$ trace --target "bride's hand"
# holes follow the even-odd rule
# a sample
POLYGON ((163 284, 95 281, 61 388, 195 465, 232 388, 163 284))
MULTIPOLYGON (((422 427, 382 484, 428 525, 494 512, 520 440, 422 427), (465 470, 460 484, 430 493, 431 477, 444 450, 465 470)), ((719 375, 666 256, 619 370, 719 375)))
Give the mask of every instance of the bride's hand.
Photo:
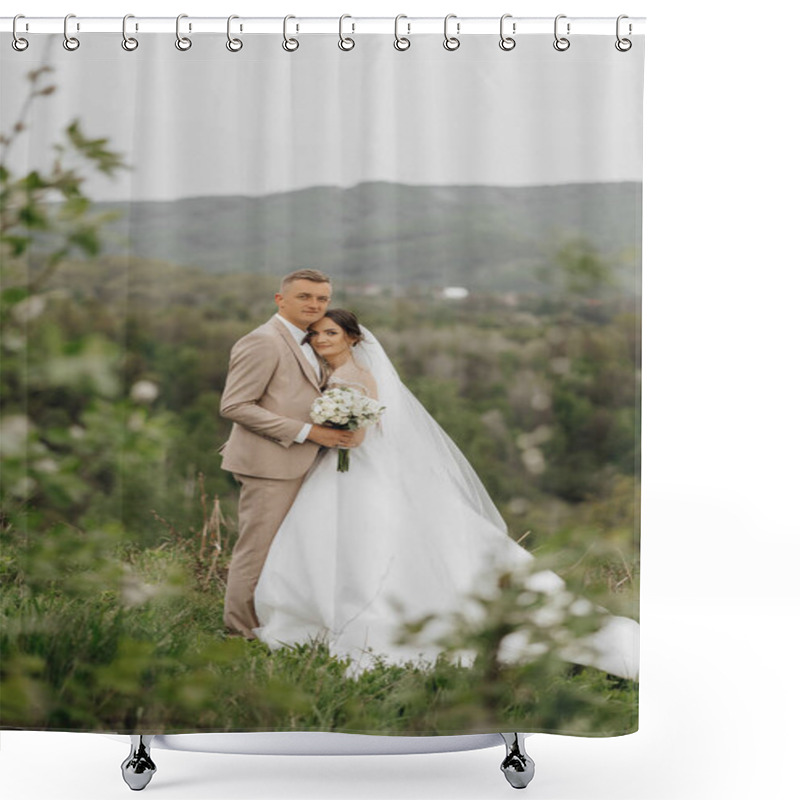
POLYGON ((350 445, 347 446, 352 449, 357 447, 363 443, 366 433, 366 429, 362 428, 352 432, 353 434, 353 438, 350 445))
POLYGON ((321 426, 314 424, 306 439, 326 447, 350 447, 354 445, 355 431, 342 430, 321 426))

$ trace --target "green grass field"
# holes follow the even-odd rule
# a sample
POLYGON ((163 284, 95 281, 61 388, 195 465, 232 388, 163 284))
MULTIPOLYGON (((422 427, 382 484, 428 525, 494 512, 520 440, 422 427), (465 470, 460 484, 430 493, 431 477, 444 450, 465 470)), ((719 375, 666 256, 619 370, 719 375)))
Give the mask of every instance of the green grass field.
POLYGON ((330 657, 323 642, 271 651, 264 643, 226 637, 221 622, 226 554, 196 538, 165 540, 157 548, 137 549, 110 532, 90 536, 64 526, 33 544, 6 539, 3 550, 2 617, 2 726, 7 727, 120 732, 262 731, 318 731, 429 735, 516 730, 602 735, 629 733, 637 728, 637 683, 565 663, 549 654, 525 666, 499 666, 493 658, 498 641, 508 629, 508 609, 490 608, 485 628, 465 634, 480 653, 471 669, 455 665, 442 655, 433 669, 381 664, 353 679, 345 677, 346 660, 330 657))

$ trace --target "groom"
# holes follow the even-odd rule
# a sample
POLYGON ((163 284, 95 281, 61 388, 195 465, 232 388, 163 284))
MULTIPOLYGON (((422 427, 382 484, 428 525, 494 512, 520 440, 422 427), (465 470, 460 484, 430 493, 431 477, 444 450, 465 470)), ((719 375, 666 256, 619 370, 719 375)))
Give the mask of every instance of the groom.
POLYGON ((223 453, 222 469, 232 472, 240 485, 239 508, 239 532, 230 563, 225 600, 224 621, 229 633, 254 639, 253 629, 259 626, 253 603, 254 591, 271 544, 321 446, 328 447, 347 446, 352 443, 354 433, 311 424, 310 411, 314 400, 321 394, 325 376, 311 345, 302 343, 308 327, 323 317, 330 301, 331 281, 324 273, 314 270, 301 270, 285 276, 275 297, 278 313, 265 323, 238 340, 232 348, 226 381, 220 404, 220 415, 233 421, 231 435, 219 451, 223 453))

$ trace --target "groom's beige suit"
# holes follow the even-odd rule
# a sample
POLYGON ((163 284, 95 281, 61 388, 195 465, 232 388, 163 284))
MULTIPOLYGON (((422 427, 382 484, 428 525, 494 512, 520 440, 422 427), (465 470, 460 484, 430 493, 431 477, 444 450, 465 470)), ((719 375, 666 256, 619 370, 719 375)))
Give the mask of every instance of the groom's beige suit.
POLYGON ((223 455, 222 468, 233 473, 240 486, 239 511, 239 535, 233 551, 228 575, 224 615, 226 627, 253 639, 252 629, 259 626, 253 603, 254 591, 273 539, 294 500, 306 474, 314 462, 320 446, 305 439, 311 424, 310 411, 314 401, 321 393, 327 376, 308 346, 300 347, 301 331, 277 315, 237 341, 231 351, 227 377, 220 404, 220 415, 233 421, 230 437, 220 449, 223 455))

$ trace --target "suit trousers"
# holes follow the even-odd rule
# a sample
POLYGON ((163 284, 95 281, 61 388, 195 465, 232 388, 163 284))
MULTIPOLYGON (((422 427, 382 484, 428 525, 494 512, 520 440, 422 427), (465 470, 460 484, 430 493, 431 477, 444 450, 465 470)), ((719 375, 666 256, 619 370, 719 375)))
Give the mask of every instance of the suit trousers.
POLYGON ((270 479, 234 474, 235 479, 240 483, 238 522, 239 527, 238 538, 233 550, 228 574, 224 610, 224 623, 228 629, 250 639, 254 639, 253 628, 259 627, 254 605, 254 592, 273 539, 296 497, 305 476, 287 480, 270 479))

